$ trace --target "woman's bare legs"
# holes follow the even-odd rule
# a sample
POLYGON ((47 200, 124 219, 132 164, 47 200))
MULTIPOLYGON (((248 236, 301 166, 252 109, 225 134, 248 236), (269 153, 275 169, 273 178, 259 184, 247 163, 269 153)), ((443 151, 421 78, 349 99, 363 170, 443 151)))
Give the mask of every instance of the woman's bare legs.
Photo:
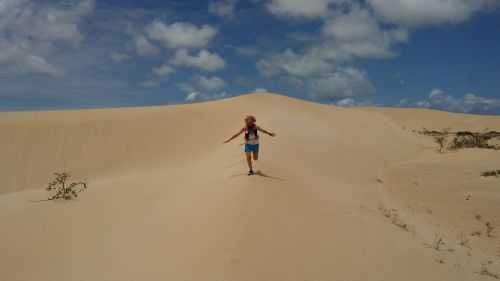
POLYGON ((252 153, 250 152, 246 152, 246 156, 247 162, 249 169, 249 171, 253 171, 252 160, 252 153))

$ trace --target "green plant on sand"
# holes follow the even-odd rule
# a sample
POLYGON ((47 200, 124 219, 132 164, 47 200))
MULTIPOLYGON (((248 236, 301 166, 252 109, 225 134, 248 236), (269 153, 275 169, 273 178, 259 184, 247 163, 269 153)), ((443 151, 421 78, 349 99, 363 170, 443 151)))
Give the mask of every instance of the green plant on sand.
POLYGON ((53 193, 47 200, 55 200, 59 199, 70 200, 77 198, 79 193, 86 189, 87 189, 87 183, 83 181, 79 182, 69 182, 70 177, 71 179, 71 174, 64 172, 60 173, 54 173, 54 179, 50 182, 46 188, 46 190, 53 193))

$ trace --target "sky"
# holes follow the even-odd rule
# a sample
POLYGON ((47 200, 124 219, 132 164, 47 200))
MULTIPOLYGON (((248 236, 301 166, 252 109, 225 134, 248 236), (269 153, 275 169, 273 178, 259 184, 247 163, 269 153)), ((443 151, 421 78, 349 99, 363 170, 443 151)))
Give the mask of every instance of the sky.
POLYGON ((479 114, 500 114, 500 0, 185 0, 0 0, 0 111, 46 110, 157 105, 201 102, 254 92, 272 92, 318 102, 343 106, 371 106, 418 107, 479 114))

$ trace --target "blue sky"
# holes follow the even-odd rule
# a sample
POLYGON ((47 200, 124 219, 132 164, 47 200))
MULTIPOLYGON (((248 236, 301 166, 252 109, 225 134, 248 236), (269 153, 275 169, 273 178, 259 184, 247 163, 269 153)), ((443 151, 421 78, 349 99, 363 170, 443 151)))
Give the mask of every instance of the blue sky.
POLYGON ((372 105, 433 108, 451 111, 500 115, 500 14, 498 0, 216 0, 207 1, 109 0, 0 0, 0 110, 60 109, 152 105, 197 102, 264 90, 316 101, 347 106, 372 105))

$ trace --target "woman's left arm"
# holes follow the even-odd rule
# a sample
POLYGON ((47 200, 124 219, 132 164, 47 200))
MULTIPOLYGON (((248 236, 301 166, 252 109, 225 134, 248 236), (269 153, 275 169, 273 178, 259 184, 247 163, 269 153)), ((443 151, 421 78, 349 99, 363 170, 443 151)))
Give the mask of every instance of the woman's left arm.
POLYGON ((257 127, 258 130, 271 136, 274 137, 276 134, 272 132, 270 132, 258 126, 257 127))

